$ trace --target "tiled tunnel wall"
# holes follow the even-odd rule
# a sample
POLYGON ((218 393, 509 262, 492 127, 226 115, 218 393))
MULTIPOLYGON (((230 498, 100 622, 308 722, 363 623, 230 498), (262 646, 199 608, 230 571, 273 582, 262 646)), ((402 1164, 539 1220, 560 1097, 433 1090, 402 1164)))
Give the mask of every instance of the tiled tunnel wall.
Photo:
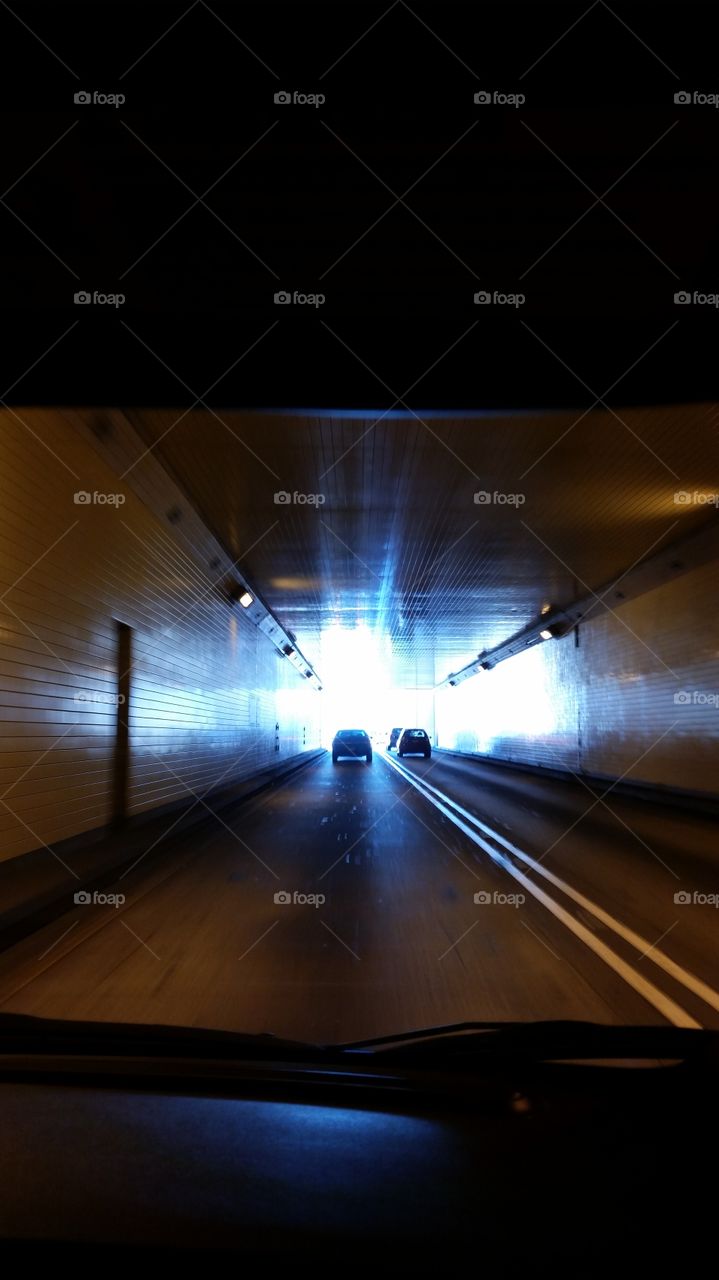
POLYGON ((0 415, 0 861, 106 825, 111 815, 118 665, 117 621, 132 628, 133 670, 130 710, 129 816, 202 793, 225 776, 235 781, 319 745, 319 697, 236 606, 231 608, 171 533, 56 412, 34 410, 0 415), (123 505, 74 502, 77 491, 125 494, 123 505))
POLYGON ((719 689, 716 678, 719 637, 716 608, 719 591, 719 564, 713 563, 688 573, 579 627, 578 633, 538 645, 455 687, 438 691, 435 706, 437 746, 519 762, 650 784, 660 787, 715 795, 719 790, 719 689))

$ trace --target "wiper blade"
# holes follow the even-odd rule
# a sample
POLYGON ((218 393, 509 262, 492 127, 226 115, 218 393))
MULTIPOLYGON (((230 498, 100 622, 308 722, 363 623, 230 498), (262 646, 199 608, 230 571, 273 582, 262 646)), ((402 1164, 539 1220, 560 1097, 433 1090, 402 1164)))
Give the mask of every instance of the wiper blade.
POLYGON ((210 1060, 230 1062, 271 1060, 340 1065, 373 1059, 384 1066, 431 1067, 473 1070, 479 1064, 532 1061, 699 1059, 719 1065, 719 1031, 657 1026, 619 1026, 578 1021, 494 1022, 467 1022, 418 1029, 366 1040, 335 1044, 312 1043, 279 1037, 269 1033, 248 1033, 173 1025, 77 1021, 0 1013, 0 1056, 22 1054, 210 1060))
POLYGON ((627 1026, 568 1020, 546 1020, 533 1022, 466 1022, 422 1029, 336 1046, 344 1053, 375 1053, 392 1062, 439 1063, 474 1058, 526 1058, 534 1060, 627 1059, 670 1059, 708 1057, 719 1062, 719 1031, 669 1026, 627 1026))
POLYGON ((172 1025, 48 1019, 29 1015, 0 1014, 0 1054, 23 1053, 141 1056, 207 1058, 270 1057, 274 1056, 323 1057, 326 1051, 323 1046, 285 1039, 269 1033, 248 1033, 172 1025))

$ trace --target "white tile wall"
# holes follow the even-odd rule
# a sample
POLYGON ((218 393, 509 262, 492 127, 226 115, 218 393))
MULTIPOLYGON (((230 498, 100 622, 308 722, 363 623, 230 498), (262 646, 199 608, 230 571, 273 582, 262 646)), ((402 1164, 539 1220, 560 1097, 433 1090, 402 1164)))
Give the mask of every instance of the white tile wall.
POLYGON ((115 695, 117 671, 116 618, 133 628, 134 656, 130 727, 131 753, 129 808, 130 815, 206 790, 225 772, 228 783, 319 744, 319 697, 236 607, 232 609, 208 586, 209 578, 148 509, 59 414, 49 410, 18 410, 23 423, 9 413, 0 413, 0 860, 103 825, 110 818, 115 705, 78 699, 115 695), (125 494, 124 505, 75 505, 73 495, 78 490, 125 494))

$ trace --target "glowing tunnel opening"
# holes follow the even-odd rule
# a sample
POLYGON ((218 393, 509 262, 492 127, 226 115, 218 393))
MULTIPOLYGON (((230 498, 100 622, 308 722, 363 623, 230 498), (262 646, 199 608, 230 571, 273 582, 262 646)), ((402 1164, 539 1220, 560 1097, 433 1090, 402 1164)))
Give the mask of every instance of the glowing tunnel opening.
POLYGON ((367 624, 359 623, 354 627, 332 625, 323 632, 321 643, 321 655, 317 665, 322 674, 322 743, 328 747, 338 728, 361 728, 370 733, 377 747, 385 746, 392 726, 427 728, 428 734, 433 735, 433 691, 429 688, 398 687, 393 684, 392 676, 393 666, 390 636, 378 636, 367 624))

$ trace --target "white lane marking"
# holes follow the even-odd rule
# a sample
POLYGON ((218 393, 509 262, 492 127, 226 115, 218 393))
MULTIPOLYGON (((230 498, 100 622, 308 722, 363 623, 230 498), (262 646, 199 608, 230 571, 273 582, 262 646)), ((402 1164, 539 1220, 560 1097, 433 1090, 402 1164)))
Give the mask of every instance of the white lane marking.
POLYGON ((422 786, 437 793, 448 804, 493 839, 558 888, 607 927, 625 940, 641 954, 641 958, 648 957, 671 977, 690 991, 715 1010, 719 1012, 719 993, 692 973, 675 962, 658 948, 658 944, 669 931, 665 931, 656 943, 652 943, 613 917, 588 898, 516 846, 431 784, 422 780, 422 786))
MULTIPOLYGON (((387 763, 416 787, 420 794, 444 814, 499 865, 521 884, 559 920, 669 1021, 677 1026, 697 1028, 702 1026, 657 987, 641 975, 501 854, 490 846, 476 831, 458 816, 460 812, 494 839, 563 889, 564 883, 548 872, 490 828, 447 797, 435 787, 421 781, 390 758, 384 757, 387 763)), ((588 900, 566 886, 565 891, 601 919, 603 915, 617 933, 625 928, 614 921, 588 900)), ((685 972, 678 966, 674 966, 681 973, 685 972)), ((639 937, 626 930, 627 935, 639 937)))

